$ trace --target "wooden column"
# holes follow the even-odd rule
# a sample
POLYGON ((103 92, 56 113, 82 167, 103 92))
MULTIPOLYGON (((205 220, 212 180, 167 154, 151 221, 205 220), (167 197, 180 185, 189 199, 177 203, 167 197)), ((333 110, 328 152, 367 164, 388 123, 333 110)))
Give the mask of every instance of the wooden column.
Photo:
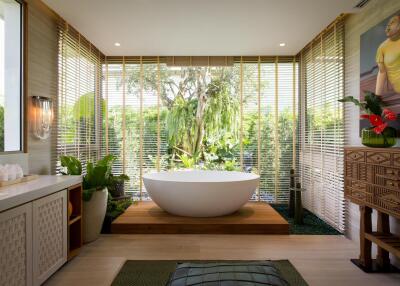
MULTIPOLYGON (((378 210, 377 225, 377 232, 379 233, 390 234, 389 216, 386 214, 379 211, 378 210)), ((377 251, 378 249, 377 258, 377 262, 380 268, 384 269, 388 269, 390 267, 390 263, 389 252, 384 249, 378 245, 377 246, 377 251)))
POLYGON ((372 266, 371 251, 372 244, 371 241, 367 240, 365 236, 365 233, 371 233, 372 229, 372 223, 371 219, 372 209, 369 207, 362 205, 360 205, 360 255, 359 260, 360 258, 360 263, 367 269, 371 269, 372 266))

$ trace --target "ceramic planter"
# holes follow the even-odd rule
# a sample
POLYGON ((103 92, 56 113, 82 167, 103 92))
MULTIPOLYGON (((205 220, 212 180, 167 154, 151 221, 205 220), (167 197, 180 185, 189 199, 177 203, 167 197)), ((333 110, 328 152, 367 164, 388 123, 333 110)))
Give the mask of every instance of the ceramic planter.
POLYGON ((379 148, 385 148, 394 146, 396 143, 396 129, 395 129, 391 127, 387 127, 381 134, 376 134, 373 130, 373 128, 366 128, 362 129, 362 144, 368 147, 379 148))
POLYGON ((83 229, 84 227, 83 235, 83 239, 84 243, 92 242, 98 238, 100 234, 103 222, 105 217, 107 205, 108 191, 106 187, 100 191, 93 192, 91 199, 88 201, 84 201, 83 208, 83 229))

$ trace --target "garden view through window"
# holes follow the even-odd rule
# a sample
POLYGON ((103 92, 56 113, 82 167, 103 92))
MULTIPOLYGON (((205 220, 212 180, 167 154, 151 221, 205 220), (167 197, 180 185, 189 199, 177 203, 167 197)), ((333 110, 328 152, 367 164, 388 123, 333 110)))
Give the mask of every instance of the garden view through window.
POLYGON ((114 154, 118 157, 114 167, 114 172, 128 174, 131 178, 128 189, 137 197, 148 199, 140 178, 145 173, 160 170, 170 170, 191 168, 209 170, 240 170, 260 174, 261 180, 259 190, 252 198, 270 201, 286 201, 289 187, 289 173, 296 161, 293 148, 297 141, 294 128, 296 127, 297 65, 293 60, 285 62, 237 62, 230 66, 215 66, 187 67, 171 66, 151 60, 146 61, 136 58, 116 62, 109 60, 103 67, 102 99, 104 107, 102 154, 114 154))
POLYGON ((126 173, 130 178, 125 189, 137 199, 149 199, 142 182, 142 176, 148 172, 184 169, 220 170, 253 172, 260 175, 260 184, 252 199, 273 202, 284 202, 288 200, 290 169, 297 166, 298 142, 297 134, 298 63, 296 57, 236 57, 222 65, 182 66, 168 64, 164 57, 115 57, 103 58, 82 40, 78 41, 70 29, 61 31, 59 87, 60 91, 57 148, 59 154, 76 155, 82 162, 93 161, 107 154, 114 154, 117 158, 112 169, 115 174, 126 173))

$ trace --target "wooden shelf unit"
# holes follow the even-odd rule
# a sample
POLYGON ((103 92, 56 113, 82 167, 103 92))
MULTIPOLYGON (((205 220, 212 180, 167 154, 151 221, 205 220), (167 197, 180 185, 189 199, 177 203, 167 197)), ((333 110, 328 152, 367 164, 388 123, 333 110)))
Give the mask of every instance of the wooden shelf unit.
POLYGON ((390 264, 389 252, 400 258, 400 238, 390 233, 389 216, 400 219, 400 148, 379 148, 357 147, 345 147, 345 197, 354 203, 359 205, 360 211, 360 257, 351 261, 367 272, 396 272, 399 270, 390 264), (377 231, 372 231, 372 226, 371 215, 374 208, 377 212, 377 231), (372 243, 376 243, 378 250, 376 261, 373 261, 371 254, 372 243))
POLYGON ((365 238, 374 243, 378 245, 382 248, 391 253, 392 253, 397 256, 400 257, 400 237, 394 235, 390 233, 370 232, 372 233, 367 233, 365 234, 365 238))
POLYGON ((82 232, 83 232, 82 213, 83 202, 82 201, 82 184, 78 184, 68 188, 68 200, 72 205, 72 214, 68 218, 68 261, 77 255, 78 255, 83 243, 82 232))

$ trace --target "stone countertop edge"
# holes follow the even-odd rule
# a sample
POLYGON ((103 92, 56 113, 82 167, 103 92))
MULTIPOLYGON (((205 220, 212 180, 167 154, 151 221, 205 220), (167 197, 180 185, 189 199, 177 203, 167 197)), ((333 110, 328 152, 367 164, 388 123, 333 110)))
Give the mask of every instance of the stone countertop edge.
POLYGON ((28 182, 20 183, 0 188, 0 212, 7 210, 40 198, 57 192, 66 189, 71 186, 78 184, 82 182, 82 176, 67 176, 45 175, 41 175, 36 179, 28 182))

